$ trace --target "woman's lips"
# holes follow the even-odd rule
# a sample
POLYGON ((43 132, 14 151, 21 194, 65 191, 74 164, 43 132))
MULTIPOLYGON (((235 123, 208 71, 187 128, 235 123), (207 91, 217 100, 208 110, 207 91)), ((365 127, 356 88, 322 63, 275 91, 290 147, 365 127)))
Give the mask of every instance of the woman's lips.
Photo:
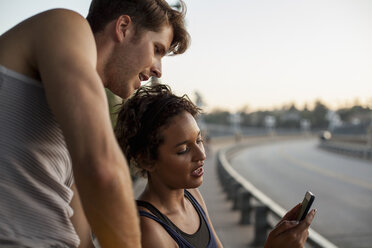
POLYGON ((193 171, 191 175, 195 177, 201 177, 203 175, 204 171, 202 167, 201 167, 197 168, 197 169, 193 171))

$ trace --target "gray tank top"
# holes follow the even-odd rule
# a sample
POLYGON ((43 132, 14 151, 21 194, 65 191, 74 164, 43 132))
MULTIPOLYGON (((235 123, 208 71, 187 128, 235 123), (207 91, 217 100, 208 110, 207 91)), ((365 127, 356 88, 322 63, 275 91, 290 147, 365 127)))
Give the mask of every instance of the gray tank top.
POLYGON ((43 87, 41 83, 0 65, 0 246, 5 245, 11 247, 77 247, 80 241, 70 220, 73 212, 69 204, 72 198, 73 193, 70 188, 73 182, 73 177, 71 160, 67 150, 62 132, 49 108, 43 87))

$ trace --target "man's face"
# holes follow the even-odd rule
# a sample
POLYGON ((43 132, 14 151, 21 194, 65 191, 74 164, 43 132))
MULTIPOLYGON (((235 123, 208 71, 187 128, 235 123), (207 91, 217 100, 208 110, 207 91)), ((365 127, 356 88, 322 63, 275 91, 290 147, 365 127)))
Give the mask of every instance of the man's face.
POLYGON ((169 25, 165 25, 157 32, 145 30, 138 34, 140 36, 135 38, 135 33, 132 26, 132 31, 128 33, 122 43, 116 45, 105 67, 105 85, 115 94, 123 98, 128 98, 133 92, 141 86, 141 81, 146 81, 152 76, 161 77, 162 70, 161 65, 161 59, 168 51, 173 38, 173 28, 169 25))

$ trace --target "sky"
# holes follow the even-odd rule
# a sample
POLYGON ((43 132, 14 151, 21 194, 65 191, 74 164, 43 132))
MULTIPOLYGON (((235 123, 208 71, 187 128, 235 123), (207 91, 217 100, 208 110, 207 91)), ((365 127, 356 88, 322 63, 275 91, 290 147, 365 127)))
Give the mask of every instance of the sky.
MULTIPOLYGON (((187 27, 192 39, 190 48, 185 54, 164 58, 162 82, 170 85, 177 94, 188 94, 193 100, 196 92, 202 95, 206 111, 218 108, 234 111, 244 108, 250 111, 268 109, 294 103, 301 109, 306 103, 310 108, 317 98, 331 108, 350 106, 357 102, 365 106, 372 107, 372 1, 368 0, 225 0, 185 0, 187 7, 187 27)), ((26 18, 47 9, 61 7, 74 10, 86 17, 91 0, 14 0, 10 1, 0 0, 0 34, 26 18)))

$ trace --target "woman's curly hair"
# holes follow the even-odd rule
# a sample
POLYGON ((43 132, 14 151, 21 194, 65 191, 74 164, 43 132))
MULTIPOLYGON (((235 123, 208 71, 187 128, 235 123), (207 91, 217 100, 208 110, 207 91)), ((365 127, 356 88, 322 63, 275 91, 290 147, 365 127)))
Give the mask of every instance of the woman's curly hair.
POLYGON ((165 141, 162 135, 161 128, 165 128, 170 124, 171 118, 185 111, 189 112, 194 118, 200 113, 200 109, 190 101, 187 95, 177 96, 173 94, 169 86, 165 85, 157 85, 153 86, 144 86, 138 89, 129 99, 124 102, 119 111, 115 128, 115 133, 120 146, 135 173, 145 177, 147 174, 143 167, 152 163, 158 159, 158 147, 165 141))

